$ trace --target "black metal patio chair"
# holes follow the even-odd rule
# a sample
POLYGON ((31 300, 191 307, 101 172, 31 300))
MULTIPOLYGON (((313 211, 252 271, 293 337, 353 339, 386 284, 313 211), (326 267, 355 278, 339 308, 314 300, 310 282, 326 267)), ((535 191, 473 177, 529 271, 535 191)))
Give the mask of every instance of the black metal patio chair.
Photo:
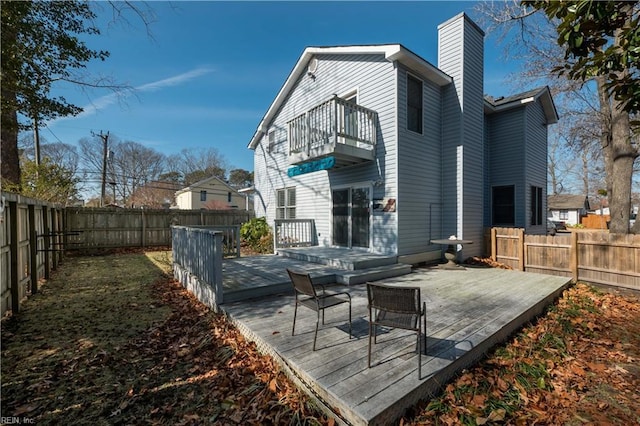
POLYGON ((418 368, 419 379, 421 376, 421 359, 422 347, 421 342, 424 330, 424 351, 426 355, 426 302, 421 304, 420 287, 400 287, 381 284, 367 283, 367 290, 369 310, 369 338, 368 367, 371 368, 372 341, 377 344, 377 327, 380 326, 415 331, 417 336, 418 368))
POLYGON ((326 290, 324 286, 318 284, 314 285, 309 274, 296 272, 286 268, 294 288, 295 296, 295 306, 292 333, 292 337, 295 332, 295 325, 298 305, 303 305, 317 312, 317 316, 313 346, 314 352, 316 349, 316 344, 320 315, 322 312, 322 324, 325 325, 325 309, 345 303, 349 303, 349 337, 352 338, 351 317, 351 297, 349 293, 345 292, 330 292, 326 290), (321 291, 317 292, 315 287, 320 287, 321 291))

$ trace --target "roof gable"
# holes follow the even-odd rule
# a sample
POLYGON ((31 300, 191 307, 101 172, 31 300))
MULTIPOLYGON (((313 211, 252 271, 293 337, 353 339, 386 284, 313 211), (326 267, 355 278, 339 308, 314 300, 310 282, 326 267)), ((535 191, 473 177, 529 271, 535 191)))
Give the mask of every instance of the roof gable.
POLYGON ((412 69, 419 71, 427 77, 434 83, 440 86, 452 83, 452 78, 424 59, 399 44, 383 44, 378 45, 333 46, 319 47, 307 47, 293 68, 282 87, 261 121, 247 148, 255 149, 261 138, 268 130, 269 125, 293 88, 300 75, 307 71, 308 63, 314 56, 323 54, 344 55, 351 55, 358 54, 362 55, 383 54, 386 60, 393 62, 397 61, 412 69))
POLYGON ((485 113, 490 114, 518 107, 531 102, 541 102, 547 120, 547 124, 552 124, 557 123, 559 117, 548 86, 537 88, 511 96, 494 98, 489 96, 485 96, 485 113))
POLYGON ((217 181, 224 186, 231 192, 237 192, 237 190, 229 185, 228 183, 221 179, 215 176, 211 176, 211 177, 203 179, 181 189, 175 192, 176 196, 186 192, 194 191, 198 191, 202 186, 207 184, 213 181, 217 181))

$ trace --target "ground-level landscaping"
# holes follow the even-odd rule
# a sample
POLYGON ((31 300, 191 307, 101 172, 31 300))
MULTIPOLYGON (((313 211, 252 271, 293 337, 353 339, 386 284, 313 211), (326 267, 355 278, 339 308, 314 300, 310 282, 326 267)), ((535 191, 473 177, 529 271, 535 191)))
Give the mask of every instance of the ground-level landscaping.
MULTIPOLYGON (((285 376, 270 358, 261 354, 222 316, 211 312, 169 277, 170 261, 167 251, 67 258, 40 293, 28 300, 19 316, 2 321, 2 416, 34 420, 39 424, 57 423, 72 424, 331 424, 285 376)), ((404 424, 581 424, 592 423, 631 424, 640 422, 640 300, 637 296, 601 292, 580 283, 565 292, 562 298, 539 320, 525 328, 476 367, 464 373, 445 388, 439 398, 416 407, 400 422, 404 424)))

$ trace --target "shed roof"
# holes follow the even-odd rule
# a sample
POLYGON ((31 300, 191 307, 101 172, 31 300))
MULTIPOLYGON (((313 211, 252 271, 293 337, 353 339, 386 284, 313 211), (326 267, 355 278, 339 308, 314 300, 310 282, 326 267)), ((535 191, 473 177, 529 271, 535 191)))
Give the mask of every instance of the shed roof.
POLYGON ((582 209, 589 209, 589 204, 588 197, 583 195, 561 194, 557 194, 553 195, 549 195, 547 203, 548 205, 548 209, 557 210, 582 209))

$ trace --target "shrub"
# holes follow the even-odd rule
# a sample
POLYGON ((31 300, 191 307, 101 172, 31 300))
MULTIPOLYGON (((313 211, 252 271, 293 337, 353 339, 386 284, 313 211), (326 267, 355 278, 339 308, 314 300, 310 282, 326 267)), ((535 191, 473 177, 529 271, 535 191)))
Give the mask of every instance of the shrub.
POLYGON ((260 253, 269 253, 273 252, 273 235, 271 229, 267 223, 266 218, 263 217, 259 218, 254 218, 243 224, 240 230, 241 241, 253 250, 260 253))

